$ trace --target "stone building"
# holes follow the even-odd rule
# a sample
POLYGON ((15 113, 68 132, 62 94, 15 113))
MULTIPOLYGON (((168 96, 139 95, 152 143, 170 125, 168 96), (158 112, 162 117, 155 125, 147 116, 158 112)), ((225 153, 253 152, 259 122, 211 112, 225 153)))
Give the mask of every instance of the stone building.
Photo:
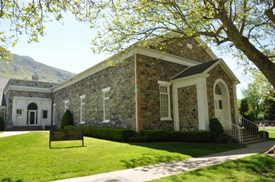
POLYGON ((208 130, 209 119, 217 117, 223 122, 229 122, 236 123, 238 117, 236 87, 239 81, 222 59, 218 59, 210 49, 200 46, 201 39, 180 39, 181 47, 178 40, 169 44, 164 51, 162 46, 141 47, 137 46, 123 54, 114 56, 80 73, 68 80, 60 84, 42 82, 35 80, 30 81, 22 80, 10 80, 4 90, 4 96, 6 104, 6 123, 13 126, 52 125, 60 126, 60 121, 63 114, 67 109, 71 111, 76 125, 85 125, 101 127, 126 128, 138 131, 149 129, 182 130, 208 130), (116 66, 112 66, 107 62, 111 59, 115 61, 116 66))

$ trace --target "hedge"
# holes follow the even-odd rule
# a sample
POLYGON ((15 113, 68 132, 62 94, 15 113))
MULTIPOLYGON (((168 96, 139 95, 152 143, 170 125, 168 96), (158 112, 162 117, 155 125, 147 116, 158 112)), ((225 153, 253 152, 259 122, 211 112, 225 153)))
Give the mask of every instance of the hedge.
MULTIPOLYGON (((139 133, 136 133, 135 131, 127 129, 108 128, 104 128, 88 126, 66 126, 65 129, 80 129, 84 130, 84 136, 92 137, 97 138, 115 141, 132 142, 179 142, 202 143, 213 143, 218 141, 215 141, 211 140, 211 132, 207 131, 177 131, 155 130, 144 130, 139 133)), ((222 142, 226 144, 226 141, 222 142)))
POLYGON ((88 126, 65 126, 64 130, 65 129, 82 129, 84 132, 84 136, 92 137, 97 138, 110 140, 115 141, 128 141, 128 138, 133 137, 136 135, 136 132, 132 130, 127 129, 109 128, 103 128, 88 126))

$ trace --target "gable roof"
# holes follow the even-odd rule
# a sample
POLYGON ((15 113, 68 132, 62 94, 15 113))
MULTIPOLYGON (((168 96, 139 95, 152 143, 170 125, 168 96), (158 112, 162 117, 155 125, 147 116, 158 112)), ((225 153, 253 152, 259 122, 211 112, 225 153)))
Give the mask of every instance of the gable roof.
POLYGON ((188 67, 178 74, 171 78, 173 79, 170 80, 173 80, 181 78, 190 76, 202 73, 214 64, 220 60, 218 58, 217 60, 211 61, 204 63, 194 66, 188 67))
POLYGON ((238 79, 227 65, 222 59, 218 59, 216 60, 215 60, 200 64, 200 65, 191 66, 183 70, 183 71, 171 78, 171 80, 174 80, 188 77, 200 74, 207 73, 213 68, 217 65, 219 64, 222 68, 228 75, 230 77, 238 83, 240 83, 240 81, 238 79))

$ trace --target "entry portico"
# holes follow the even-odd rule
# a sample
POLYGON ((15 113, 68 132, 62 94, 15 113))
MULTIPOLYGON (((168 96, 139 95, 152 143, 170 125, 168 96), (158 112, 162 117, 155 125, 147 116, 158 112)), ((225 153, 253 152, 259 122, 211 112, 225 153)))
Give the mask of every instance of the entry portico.
POLYGON ((190 67, 187 68, 175 76, 171 80, 172 84, 173 102, 174 130, 179 130, 207 130, 209 125, 209 119, 216 117, 220 119, 223 126, 226 122, 236 123, 236 119, 237 113, 231 112, 237 110, 237 106, 233 103, 237 101, 235 89, 229 90, 228 85, 237 84, 239 81, 224 62, 223 60, 219 59, 202 64, 190 67))

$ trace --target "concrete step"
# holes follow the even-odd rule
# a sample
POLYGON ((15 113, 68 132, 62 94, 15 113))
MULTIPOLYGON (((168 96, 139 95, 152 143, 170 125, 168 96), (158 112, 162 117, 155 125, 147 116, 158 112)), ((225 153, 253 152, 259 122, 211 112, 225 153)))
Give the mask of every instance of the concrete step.
POLYGON ((245 145, 259 142, 268 141, 267 139, 262 139, 264 138, 259 137, 256 135, 250 133, 244 130, 243 131, 243 144, 245 144, 245 145))
POLYGON ((44 129, 40 126, 14 126, 10 128, 6 128, 6 131, 31 131, 38 130, 42 130, 44 129))

